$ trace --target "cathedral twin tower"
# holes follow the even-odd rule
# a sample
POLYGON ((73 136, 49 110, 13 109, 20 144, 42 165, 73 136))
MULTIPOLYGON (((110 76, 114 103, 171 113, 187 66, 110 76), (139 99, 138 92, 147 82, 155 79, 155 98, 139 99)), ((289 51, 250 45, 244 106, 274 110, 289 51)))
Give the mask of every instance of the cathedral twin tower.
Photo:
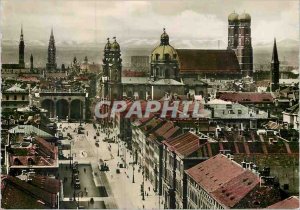
POLYGON ((238 15, 237 13, 233 12, 228 17, 228 49, 231 49, 235 51, 243 76, 243 77, 248 76, 252 77, 253 75, 253 52, 251 40, 251 17, 249 14, 245 13, 238 15))

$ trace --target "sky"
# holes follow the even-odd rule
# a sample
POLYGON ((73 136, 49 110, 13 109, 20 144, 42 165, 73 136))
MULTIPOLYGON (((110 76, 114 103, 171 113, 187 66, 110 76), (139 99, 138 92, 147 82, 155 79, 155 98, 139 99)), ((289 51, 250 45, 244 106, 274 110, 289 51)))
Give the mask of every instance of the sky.
POLYGON ((201 0, 175 1, 171 0, 163 1, 101 1, 87 0, 83 1, 75 0, 1 0, 1 31, 3 40, 18 40, 22 23, 25 39, 36 40, 47 44, 50 36, 51 27, 53 27, 56 42, 60 43, 67 42, 82 43, 105 42, 107 37, 111 37, 116 36, 121 43, 131 39, 148 39, 159 38, 163 28, 165 27, 170 38, 196 40, 222 40, 227 42, 227 18, 230 13, 234 11, 238 13, 248 12, 252 18, 252 43, 269 42, 275 37, 279 40, 286 39, 299 39, 299 0, 201 0))

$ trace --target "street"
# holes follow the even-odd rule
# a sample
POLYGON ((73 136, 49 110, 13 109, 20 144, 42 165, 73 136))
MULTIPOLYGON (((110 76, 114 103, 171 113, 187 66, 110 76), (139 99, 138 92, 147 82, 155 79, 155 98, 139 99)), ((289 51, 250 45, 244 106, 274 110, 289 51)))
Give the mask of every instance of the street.
MULTIPOLYGON (((105 130, 98 125, 96 130, 91 123, 82 123, 83 131, 84 134, 77 134, 77 129, 80 123, 58 123, 58 126, 62 128, 63 135, 66 137, 68 132, 74 139, 70 140, 71 145, 71 149, 63 153, 73 157, 73 163, 77 161, 79 165, 79 170, 80 188, 76 191, 88 191, 87 196, 84 192, 79 201, 89 200, 92 196, 95 201, 104 201, 106 208, 139 209, 160 209, 159 196, 154 193, 152 186, 148 180, 144 179, 145 200, 142 200, 141 189, 141 185, 143 182, 143 176, 142 172, 137 165, 133 166, 133 157, 123 142, 115 143, 110 143, 103 141, 105 138, 116 139, 115 130, 107 128, 105 130), (110 170, 105 172, 99 170, 100 159, 110 170), (120 168, 120 163, 127 167, 120 168), (118 168, 121 173, 116 173, 118 168), (99 136, 96 135, 98 130, 99 136), (98 145, 96 147, 96 140, 98 145)), ((70 175, 64 175, 68 173, 68 167, 70 164, 70 160, 60 160, 60 178, 64 181, 64 176, 71 177, 71 170, 69 170, 70 175)), ((64 201, 69 200, 72 196, 71 181, 67 179, 64 183, 64 201)))

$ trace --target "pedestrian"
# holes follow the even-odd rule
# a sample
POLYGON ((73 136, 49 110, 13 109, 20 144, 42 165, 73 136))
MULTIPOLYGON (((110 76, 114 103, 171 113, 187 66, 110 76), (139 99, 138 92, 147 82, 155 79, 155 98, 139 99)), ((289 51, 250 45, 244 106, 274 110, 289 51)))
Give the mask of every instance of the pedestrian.
POLYGON ((145 208, 144 204, 143 206, 143 210, 145 208))
POLYGON ((148 188, 150 192, 150 187, 148 187, 148 188))
MULTIPOLYGON (((86 169, 84 167, 84 173, 86 173, 86 169)), ((150 188, 149 189, 150 191, 150 188)))

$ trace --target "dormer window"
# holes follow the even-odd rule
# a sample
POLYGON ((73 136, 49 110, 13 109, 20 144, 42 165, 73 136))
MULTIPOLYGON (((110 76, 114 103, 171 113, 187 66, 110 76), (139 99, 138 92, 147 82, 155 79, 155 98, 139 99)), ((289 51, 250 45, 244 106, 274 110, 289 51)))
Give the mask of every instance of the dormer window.
POLYGON ((165 59, 166 61, 170 60, 170 56, 167 52, 167 54, 165 54, 165 59))
POLYGON ((155 54, 156 60, 160 59, 159 58, 159 54, 155 54))

